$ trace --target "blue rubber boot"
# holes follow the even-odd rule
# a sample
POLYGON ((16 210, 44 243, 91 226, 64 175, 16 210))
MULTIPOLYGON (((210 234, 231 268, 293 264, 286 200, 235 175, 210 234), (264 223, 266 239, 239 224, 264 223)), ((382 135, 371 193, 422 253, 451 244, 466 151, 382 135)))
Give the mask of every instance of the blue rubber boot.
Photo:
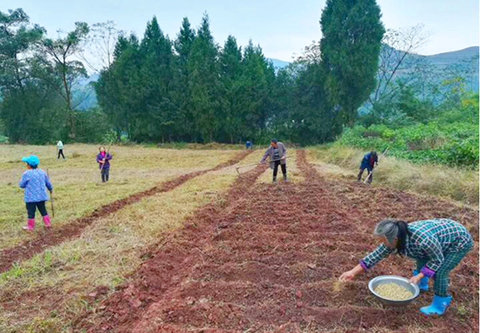
POLYGON ((421 312, 427 315, 441 315, 443 314, 450 303, 452 296, 441 297, 436 295, 434 295, 433 302, 428 306, 420 308, 421 312))
MULTIPOLYGON (((427 291, 428 289, 428 277, 424 277, 420 279, 418 286, 421 291, 427 291)), ((413 272, 412 272, 414 276, 418 275, 418 271, 417 270, 413 270, 413 272)))

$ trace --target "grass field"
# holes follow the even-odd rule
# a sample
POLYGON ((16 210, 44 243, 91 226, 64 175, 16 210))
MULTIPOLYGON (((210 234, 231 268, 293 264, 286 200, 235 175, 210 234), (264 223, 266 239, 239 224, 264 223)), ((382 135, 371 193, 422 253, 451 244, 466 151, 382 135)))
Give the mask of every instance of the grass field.
MULTIPOLYGON (((2 213, 0 217, 0 248, 10 247, 32 236, 21 231, 21 226, 26 220, 26 211, 22 199, 23 190, 18 187, 18 182, 25 169, 24 163, 20 161, 21 157, 31 154, 37 154, 41 160, 40 168, 49 171, 54 188, 54 203, 57 207, 54 221, 55 225, 61 225, 67 223, 72 219, 86 214, 104 204, 136 192, 141 191, 185 173, 209 168, 226 161, 237 152, 230 150, 188 150, 154 149, 135 147, 114 147, 110 150, 113 155, 110 182, 105 184, 101 183, 100 175, 95 158, 98 151, 96 146, 88 145, 74 145, 65 147, 66 160, 57 160, 55 147, 37 146, 20 146, 0 145, 0 206, 2 213)), ((41 219, 37 218, 37 232, 42 231, 41 219)))
MULTIPOLYGON (((349 286, 338 287, 335 283, 339 273, 356 262, 357 258, 372 248, 371 224, 383 215, 409 218, 432 217, 433 212, 450 216, 467 225, 474 235, 478 252, 478 225, 473 224, 479 213, 456 205, 440 201, 373 187, 374 207, 364 196, 365 185, 351 183, 350 174, 342 178, 337 170, 328 182, 319 177, 333 174, 308 162, 321 163, 315 150, 308 151, 306 161, 302 151, 288 150, 289 183, 271 184, 271 170, 263 166, 255 166, 264 151, 258 150, 250 154, 225 146, 223 150, 161 149, 136 146, 113 148, 111 182, 101 184, 95 158, 97 147, 85 145, 66 146, 67 160, 56 160, 54 147, 0 146, 0 170, 1 218, 0 250, 16 249, 35 241, 50 244, 4 270, 0 275, 0 332, 46 332, 81 331, 96 332, 108 329, 119 332, 158 330, 179 332, 204 328, 239 331, 291 330, 312 331, 324 327, 331 331, 347 331, 373 315, 381 314, 382 320, 365 320, 373 328, 386 332, 396 326, 419 332, 431 330, 433 323, 413 321, 400 325, 394 314, 366 294, 362 278, 349 286), (49 169, 54 189, 56 211, 52 231, 44 231, 38 216, 35 233, 27 233, 21 230, 26 214, 18 181, 24 168, 18 159, 30 153, 39 154, 42 169, 49 169), (89 214, 95 217, 88 225, 82 226, 73 238, 53 238, 57 230, 64 230, 89 214), (121 205, 109 214, 95 215, 99 208, 139 192, 143 193, 136 201, 120 201, 121 205), (161 191, 147 191, 163 184, 170 184, 161 191), (341 322, 349 310, 351 319, 341 322)), ((459 283, 455 285, 456 304, 441 323, 466 328, 478 328, 478 303, 467 296, 478 293, 478 255, 472 253, 456 273, 459 283)), ((396 260, 390 270, 383 264, 378 272, 405 274, 405 268, 396 260)), ((406 314, 409 319, 415 318, 415 308, 411 307, 406 314)))

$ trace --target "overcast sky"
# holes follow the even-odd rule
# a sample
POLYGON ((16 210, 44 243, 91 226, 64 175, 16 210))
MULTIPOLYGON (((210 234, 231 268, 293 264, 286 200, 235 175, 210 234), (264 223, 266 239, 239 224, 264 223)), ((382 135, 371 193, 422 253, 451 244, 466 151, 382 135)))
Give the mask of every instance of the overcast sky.
MULTIPOLYGON (((51 36, 55 36, 58 29, 67 31, 73 29, 75 21, 84 21, 90 24, 111 20, 115 21, 119 29, 135 33, 142 38, 147 21, 156 15, 162 30, 171 37, 175 37, 179 30, 182 18, 187 16, 194 27, 198 26, 204 11, 209 13, 213 35, 221 46, 230 33, 236 37, 240 45, 246 45, 251 38, 255 44, 260 44, 267 57, 290 61, 294 53, 300 53, 305 46, 321 38, 319 20, 325 1, 302 0, 298 1, 276 0, 248 0, 236 1, 214 0, 190 1, 138 0, 134 1, 120 0, 41 0, 0 0, 0 11, 5 12, 9 9, 23 8, 33 22, 45 27, 51 36)), ((430 40, 419 52, 426 55, 462 49, 471 46, 479 45, 479 0, 377 0, 383 13, 383 21, 386 28, 398 28, 424 24, 425 28, 431 35, 430 40)))

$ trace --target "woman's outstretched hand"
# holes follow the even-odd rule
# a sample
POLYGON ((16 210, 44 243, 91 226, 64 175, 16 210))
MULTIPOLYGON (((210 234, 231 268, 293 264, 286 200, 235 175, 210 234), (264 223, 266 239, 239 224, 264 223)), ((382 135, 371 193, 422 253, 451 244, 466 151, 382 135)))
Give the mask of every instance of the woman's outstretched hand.
POLYGON ((346 272, 341 275, 339 279, 341 282, 345 282, 353 280, 357 275, 363 272, 363 269, 361 265, 358 265, 353 268, 353 269, 346 272))
POLYGON ((341 282, 345 282, 353 280, 355 276, 355 273, 351 270, 342 274, 339 279, 341 282))

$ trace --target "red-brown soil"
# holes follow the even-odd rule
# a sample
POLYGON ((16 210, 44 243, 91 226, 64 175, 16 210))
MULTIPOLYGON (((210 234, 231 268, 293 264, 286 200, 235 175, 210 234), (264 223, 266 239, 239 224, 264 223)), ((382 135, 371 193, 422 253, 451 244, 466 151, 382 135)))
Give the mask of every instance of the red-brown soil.
POLYGON ((260 166, 238 178, 222 202, 204 206, 185 222, 185 227, 171 234, 150 253, 150 258, 111 295, 99 304, 95 313, 87 314, 78 320, 76 329, 85 329, 90 332, 108 331, 121 332, 204 332, 273 331, 288 332, 313 331, 356 332, 364 330, 406 332, 414 328, 418 331, 453 332, 478 332, 478 212, 468 207, 462 207, 431 197, 421 197, 392 190, 322 178, 306 161, 304 151, 299 151, 297 156, 299 167, 306 179, 303 183, 254 184, 265 168, 260 166), (450 275, 450 287, 454 301, 444 316, 436 318, 422 316, 417 309, 431 301, 432 291, 423 294, 410 306, 403 308, 391 308, 380 305, 367 291, 367 280, 377 275, 388 274, 410 276, 413 262, 406 258, 392 257, 386 259, 354 282, 340 285, 337 281, 340 274, 356 265, 359 259, 377 245, 371 231, 376 222, 385 217, 401 218, 409 221, 437 217, 450 217, 468 226, 475 240, 475 248, 450 275))
POLYGON ((231 159, 212 168, 204 170, 188 173, 175 178, 160 185, 155 186, 147 190, 135 193, 127 197, 102 206, 96 209, 91 213, 85 216, 79 218, 65 225, 58 227, 54 227, 47 232, 39 234, 35 238, 25 241, 20 244, 13 247, 1 250, 0 255, 0 272, 8 270, 14 262, 25 260, 42 251, 46 248, 52 246, 59 244, 67 240, 77 238, 86 227, 98 220, 114 213, 126 206, 137 202, 146 197, 160 193, 169 191, 181 185, 192 178, 236 164, 254 151, 252 150, 247 150, 238 153, 231 159))

